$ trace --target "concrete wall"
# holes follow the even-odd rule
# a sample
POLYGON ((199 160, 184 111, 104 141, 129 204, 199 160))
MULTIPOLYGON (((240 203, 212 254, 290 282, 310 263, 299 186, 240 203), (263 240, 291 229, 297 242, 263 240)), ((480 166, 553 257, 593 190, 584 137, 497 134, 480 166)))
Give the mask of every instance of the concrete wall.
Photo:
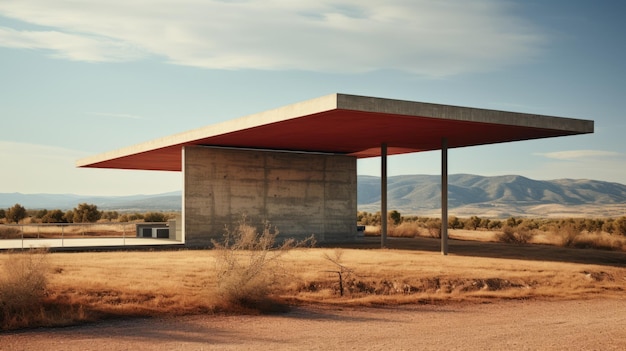
POLYGON ((353 240, 356 236, 357 189, 356 170, 356 158, 348 156, 282 152, 190 146, 183 149, 183 170, 184 184, 183 205, 184 235, 187 246, 210 246, 212 239, 221 239, 225 227, 234 228, 244 214, 250 224, 260 228, 265 220, 277 228, 281 237, 303 238, 313 235, 320 241, 340 241, 353 240))

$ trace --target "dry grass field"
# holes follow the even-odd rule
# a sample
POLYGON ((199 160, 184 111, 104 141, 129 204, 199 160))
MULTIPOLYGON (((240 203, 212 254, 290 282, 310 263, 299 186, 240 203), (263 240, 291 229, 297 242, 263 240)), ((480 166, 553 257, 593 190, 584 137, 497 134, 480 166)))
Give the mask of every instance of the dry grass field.
MULTIPOLYGON (((342 247, 298 248, 284 253, 269 267, 271 275, 270 298, 265 305, 239 305, 226 302, 219 295, 216 265, 218 252, 214 250, 142 251, 51 253, 44 254, 45 264, 38 267, 48 280, 40 312, 31 319, 5 318, 4 330, 39 325, 47 326, 72 324, 115 317, 167 316, 196 314, 272 312, 287 306, 302 305, 380 306, 385 305, 443 304, 462 302, 481 302, 499 300, 555 299, 560 300, 604 298, 624 299, 626 284, 626 254, 622 252, 574 249, 539 245, 513 245, 498 243, 456 240, 450 240, 450 255, 442 256, 438 251, 439 241, 431 238, 390 238, 387 249, 380 249, 378 240, 367 238, 360 243, 342 247)), ((0 253, 0 266, 11 267, 19 253, 0 253)), ((243 251, 240 261, 250 257, 243 251)))

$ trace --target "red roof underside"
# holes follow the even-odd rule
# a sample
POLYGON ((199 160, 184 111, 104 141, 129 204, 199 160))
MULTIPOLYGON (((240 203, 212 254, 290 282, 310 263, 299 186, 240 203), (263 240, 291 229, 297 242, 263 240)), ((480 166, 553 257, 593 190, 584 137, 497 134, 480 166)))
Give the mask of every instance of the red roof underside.
POLYGON ((496 124, 480 123, 433 118, 427 118, 345 110, 332 110, 316 114, 200 139, 142 153, 134 154, 89 165, 89 167, 104 168, 181 171, 182 147, 188 145, 199 145, 312 152, 322 152, 346 154, 360 158, 380 156, 380 145, 387 142, 389 155, 441 149, 441 139, 446 137, 451 148, 570 135, 575 133, 566 131, 496 124))

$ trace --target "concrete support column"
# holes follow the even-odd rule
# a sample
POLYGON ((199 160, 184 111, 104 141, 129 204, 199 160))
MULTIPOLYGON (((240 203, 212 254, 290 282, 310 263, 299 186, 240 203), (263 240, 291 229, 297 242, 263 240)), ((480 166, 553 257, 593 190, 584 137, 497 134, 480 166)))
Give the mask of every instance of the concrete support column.
POLYGON ((387 144, 382 142, 381 147, 381 248, 384 248, 386 246, 387 232, 387 144))
POLYGON ((442 255, 448 255, 448 142, 446 137, 442 138, 441 159, 441 229, 441 251, 442 255))

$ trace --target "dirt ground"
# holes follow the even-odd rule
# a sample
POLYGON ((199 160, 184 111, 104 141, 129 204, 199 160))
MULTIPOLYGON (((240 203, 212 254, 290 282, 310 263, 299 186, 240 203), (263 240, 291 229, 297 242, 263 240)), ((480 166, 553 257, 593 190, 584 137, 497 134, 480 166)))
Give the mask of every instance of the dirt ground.
POLYGON ((495 301, 491 303, 462 303, 442 305, 418 305, 377 308, 321 306, 296 307, 289 313, 266 316, 191 316, 160 319, 137 319, 108 321, 90 325, 52 329, 42 329, 5 333, 0 333, 0 350, 237 350, 573 350, 626 350, 626 299, 592 299, 568 301, 495 301))

